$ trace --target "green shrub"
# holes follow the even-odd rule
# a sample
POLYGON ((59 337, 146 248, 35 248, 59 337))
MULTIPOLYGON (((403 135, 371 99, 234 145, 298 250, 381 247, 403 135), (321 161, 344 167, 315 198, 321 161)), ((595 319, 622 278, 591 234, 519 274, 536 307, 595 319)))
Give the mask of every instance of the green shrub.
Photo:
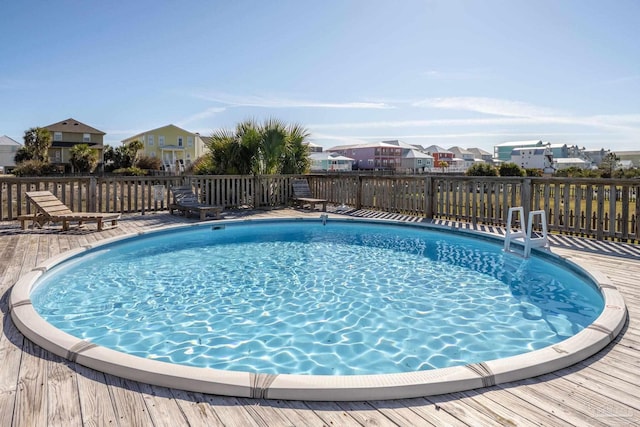
POLYGON ((525 176, 525 170, 516 164, 511 162, 507 163, 502 163, 499 168, 499 172, 500 176, 515 176, 520 177, 525 176))
POLYGON ((542 177, 543 175, 543 170, 536 168, 528 168, 524 170, 527 177, 542 177))
POLYGON ((58 167, 47 162, 42 161, 38 160, 27 160, 19 164, 13 169, 12 173, 16 176, 37 176, 56 175, 61 173, 58 167))
POLYGON ((498 173, 496 168, 494 166, 487 163, 474 163, 471 167, 467 169, 466 174, 468 176, 497 176, 498 173))
POLYGON ((203 155, 195 160, 187 169, 185 172, 188 174, 203 175, 209 175, 216 174, 215 170, 215 166, 212 157, 209 155, 203 155))
POLYGON ((146 170, 160 170, 162 165, 161 159, 157 157, 145 156, 141 156, 136 159, 135 166, 138 168, 146 170))
POLYGON ((129 167, 127 168, 123 168, 117 169, 112 171, 112 173, 117 175, 132 176, 144 176, 148 174, 148 171, 146 170, 141 169, 137 167, 129 167))

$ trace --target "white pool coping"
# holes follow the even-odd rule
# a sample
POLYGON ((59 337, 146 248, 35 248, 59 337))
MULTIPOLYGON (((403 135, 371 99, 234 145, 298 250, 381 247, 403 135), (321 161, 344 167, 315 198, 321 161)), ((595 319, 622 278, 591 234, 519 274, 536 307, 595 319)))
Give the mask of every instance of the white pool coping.
MULTIPOLYGON (((112 350, 72 336, 56 328, 44 320, 33 308, 30 298, 32 288, 44 273, 66 259, 92 249, 132 237, 174 229, 204 225, 194 224, 164 227, 109 239, 69 251, 48 260, 33 269, 18 280, 12 289, 9 305, 12 320, 23 335, 39 346, 57 355, 95 370, 144 383, 196 392, 241 397, 275 399, 322 401, 354 401, 395 399, 428 396, 462 391, 530 378, 568 367, 593 355, 613 341, 625 324, 627 312, 623 297, 604 274, 594 271, 554 254, 549 255, 574 270, 579 270, 597 285, 604 298, 604 310, 592 324, 577 334, 557 344, 520 355, 461 366, 396 374, 333 376, 278 374, 257 374, 186 366, 138 357, 112 350)), ((438 230, 449 229, 462 233, 496 240, 500 237, 448 227, 388 220, 341 218, 337 221, 371 222, 431 228, 438 230)), ((206 223, 218 226, 230 223, 302 220, 318 222, 317 218, 287 218, 225 220, 206 223)))

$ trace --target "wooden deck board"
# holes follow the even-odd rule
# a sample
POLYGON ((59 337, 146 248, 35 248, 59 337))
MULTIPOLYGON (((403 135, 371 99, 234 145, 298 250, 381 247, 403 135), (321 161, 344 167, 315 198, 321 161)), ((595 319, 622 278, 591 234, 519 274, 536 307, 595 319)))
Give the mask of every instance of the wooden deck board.
MULTIPOLYGON (((425 407, 436 407, 432 403, 422 399, 401 399, 403 400, 383 401, 372 401, 368 402, 372 407, 379 411, 392 421, 398 425, 406 426, 423 425, 450 425, 454 426, 459 425, 466 425, 452 415, 443 410, 440 416, 432 417, 429 410, 424 410, 425 407)), ((441 411, 437 408, 436 411, 441 411)))
POLYGON ((48 364, 47 389, 48 408, 49 408, 47 425, 70 426, 83 426, 79 402, 79 390, 77 386, 76 375, 75 371, 69 368, 67 361, 52 354, 48 364), (66 401, 76 404, 65 404, 66 401))
MULTIPOLYGON (((579 263, 587 263, 607 275, 626 299, 630 318, 620 337, 600 353, 571 367, 536 378, 476 390, 433 397, 390 401, 346 402, 300 402, 257 400, 209 395, 153 386, 106 375, 62 359, 25 340, 12 323, 8 311, 8 296, 10 288, 19 277, 47 258, 77 247, 98 242, 103 239, 174 224, 191 223, 196 220, 162 213, 124 216, 118 228, 97 232, 93 229, 73 229, 65 232, 52 228, 21 231, 18 222, 0 224, 0 284, 3 333, 0 337, 0 419, 3 425, 86 425, 90 426, 143 425, 241 426, 330 425, 550 425, 603 426, 640 424, 640 373, 637 368, 640 357, 640 285, 640 260, 624 254, 635 253, 624 248, 616 252, 614 244, 591 241, 581 250, 577 249, 579 239, 564 236, 560 246, 552 246, 552 252, 567 256, 579 263), (600 245, 615 256, 594 252, 600 245)), ((304 213, 294 209, 259 213, 255 216, 278 216, 289 215, 317 217, 318 213, 304 213)), ((248 213, 225 212, 240 217, 248 213)))
POLYGON ((183 390, 173 390, 172 388, 171 393, 180 409, 188 421, 190 425, 218 427, 225 426, 205 401, 204 394, 188 392, 183 390))
POLYGON ((189 424, 182 410, 173 396, 170 389, 141 383, 137 383, 145 401, 147 408, 155 426, 177 427, 182 426, 188 426, 189 424))
POLYGON ((88 426, 112 426, 118 424, 117 417, 105 379, 105 374, 76 364, 74 367, 78 386, 79 398, 79 407, 82 414, 83 425, 88 426))
POLYGON ((111 398, 119 424, 124 426, 153 425, 151 417, 147 408, 144 396, 140 390, 140 385, 134 381, 129 380, 110 375, 105 375, 106 382, 109 387, 111 398))
POLYGON ((38 426, 47 425, 47 387, 48 385, 46 376, 47 372, 47 353, 39 347, 28 340, 24 340, 23 354, 18 375, 18 384, 13 419, 15 425, 34 426, 38 426))

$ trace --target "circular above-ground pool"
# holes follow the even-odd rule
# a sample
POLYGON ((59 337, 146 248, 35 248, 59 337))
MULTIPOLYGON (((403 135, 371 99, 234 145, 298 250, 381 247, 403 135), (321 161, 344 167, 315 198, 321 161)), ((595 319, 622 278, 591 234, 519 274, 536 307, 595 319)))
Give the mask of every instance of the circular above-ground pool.
POLYGON ((176 227, 118 238, 71 251, 41 265, 19 280, 11 293, 11 318, 27 338, 58 355, 94 369, 143 382, 201 392, 249 397, 315 400, 356 400, 416 397, 476 388, 535 376, 565 367, 592 355, 612 341, 624 324, 627 312, 620 294, 600 274, 590 273, 552 254, 537 252, 531 259, 503 252, 499 238, 411 223, 326 218, 228 221, 176 227))

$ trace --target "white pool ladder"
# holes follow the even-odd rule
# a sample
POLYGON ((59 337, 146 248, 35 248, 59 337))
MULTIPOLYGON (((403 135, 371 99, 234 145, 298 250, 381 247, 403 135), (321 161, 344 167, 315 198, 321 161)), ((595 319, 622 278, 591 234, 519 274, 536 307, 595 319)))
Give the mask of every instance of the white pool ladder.
POLYGON ((524 246, 524 258, 530 257, 531 249, 535 247, 540 247, 545 249, 549 249, 548 232, 547 227, 546 214, 544 210, 538 210, 529 212, 528 221, 528 225, 525 221, 523 207, 509 207, 504 246, 504 251, 511 251, 511 243, 514 241, 520 243, 524 246), (535 216, 539 216, 539 220, 542 229, 540 233, 533 233, 533 227, 535 216), (520 230, 513 229, 514 212, 518 212, 518 218, 520 222, 520 230))

